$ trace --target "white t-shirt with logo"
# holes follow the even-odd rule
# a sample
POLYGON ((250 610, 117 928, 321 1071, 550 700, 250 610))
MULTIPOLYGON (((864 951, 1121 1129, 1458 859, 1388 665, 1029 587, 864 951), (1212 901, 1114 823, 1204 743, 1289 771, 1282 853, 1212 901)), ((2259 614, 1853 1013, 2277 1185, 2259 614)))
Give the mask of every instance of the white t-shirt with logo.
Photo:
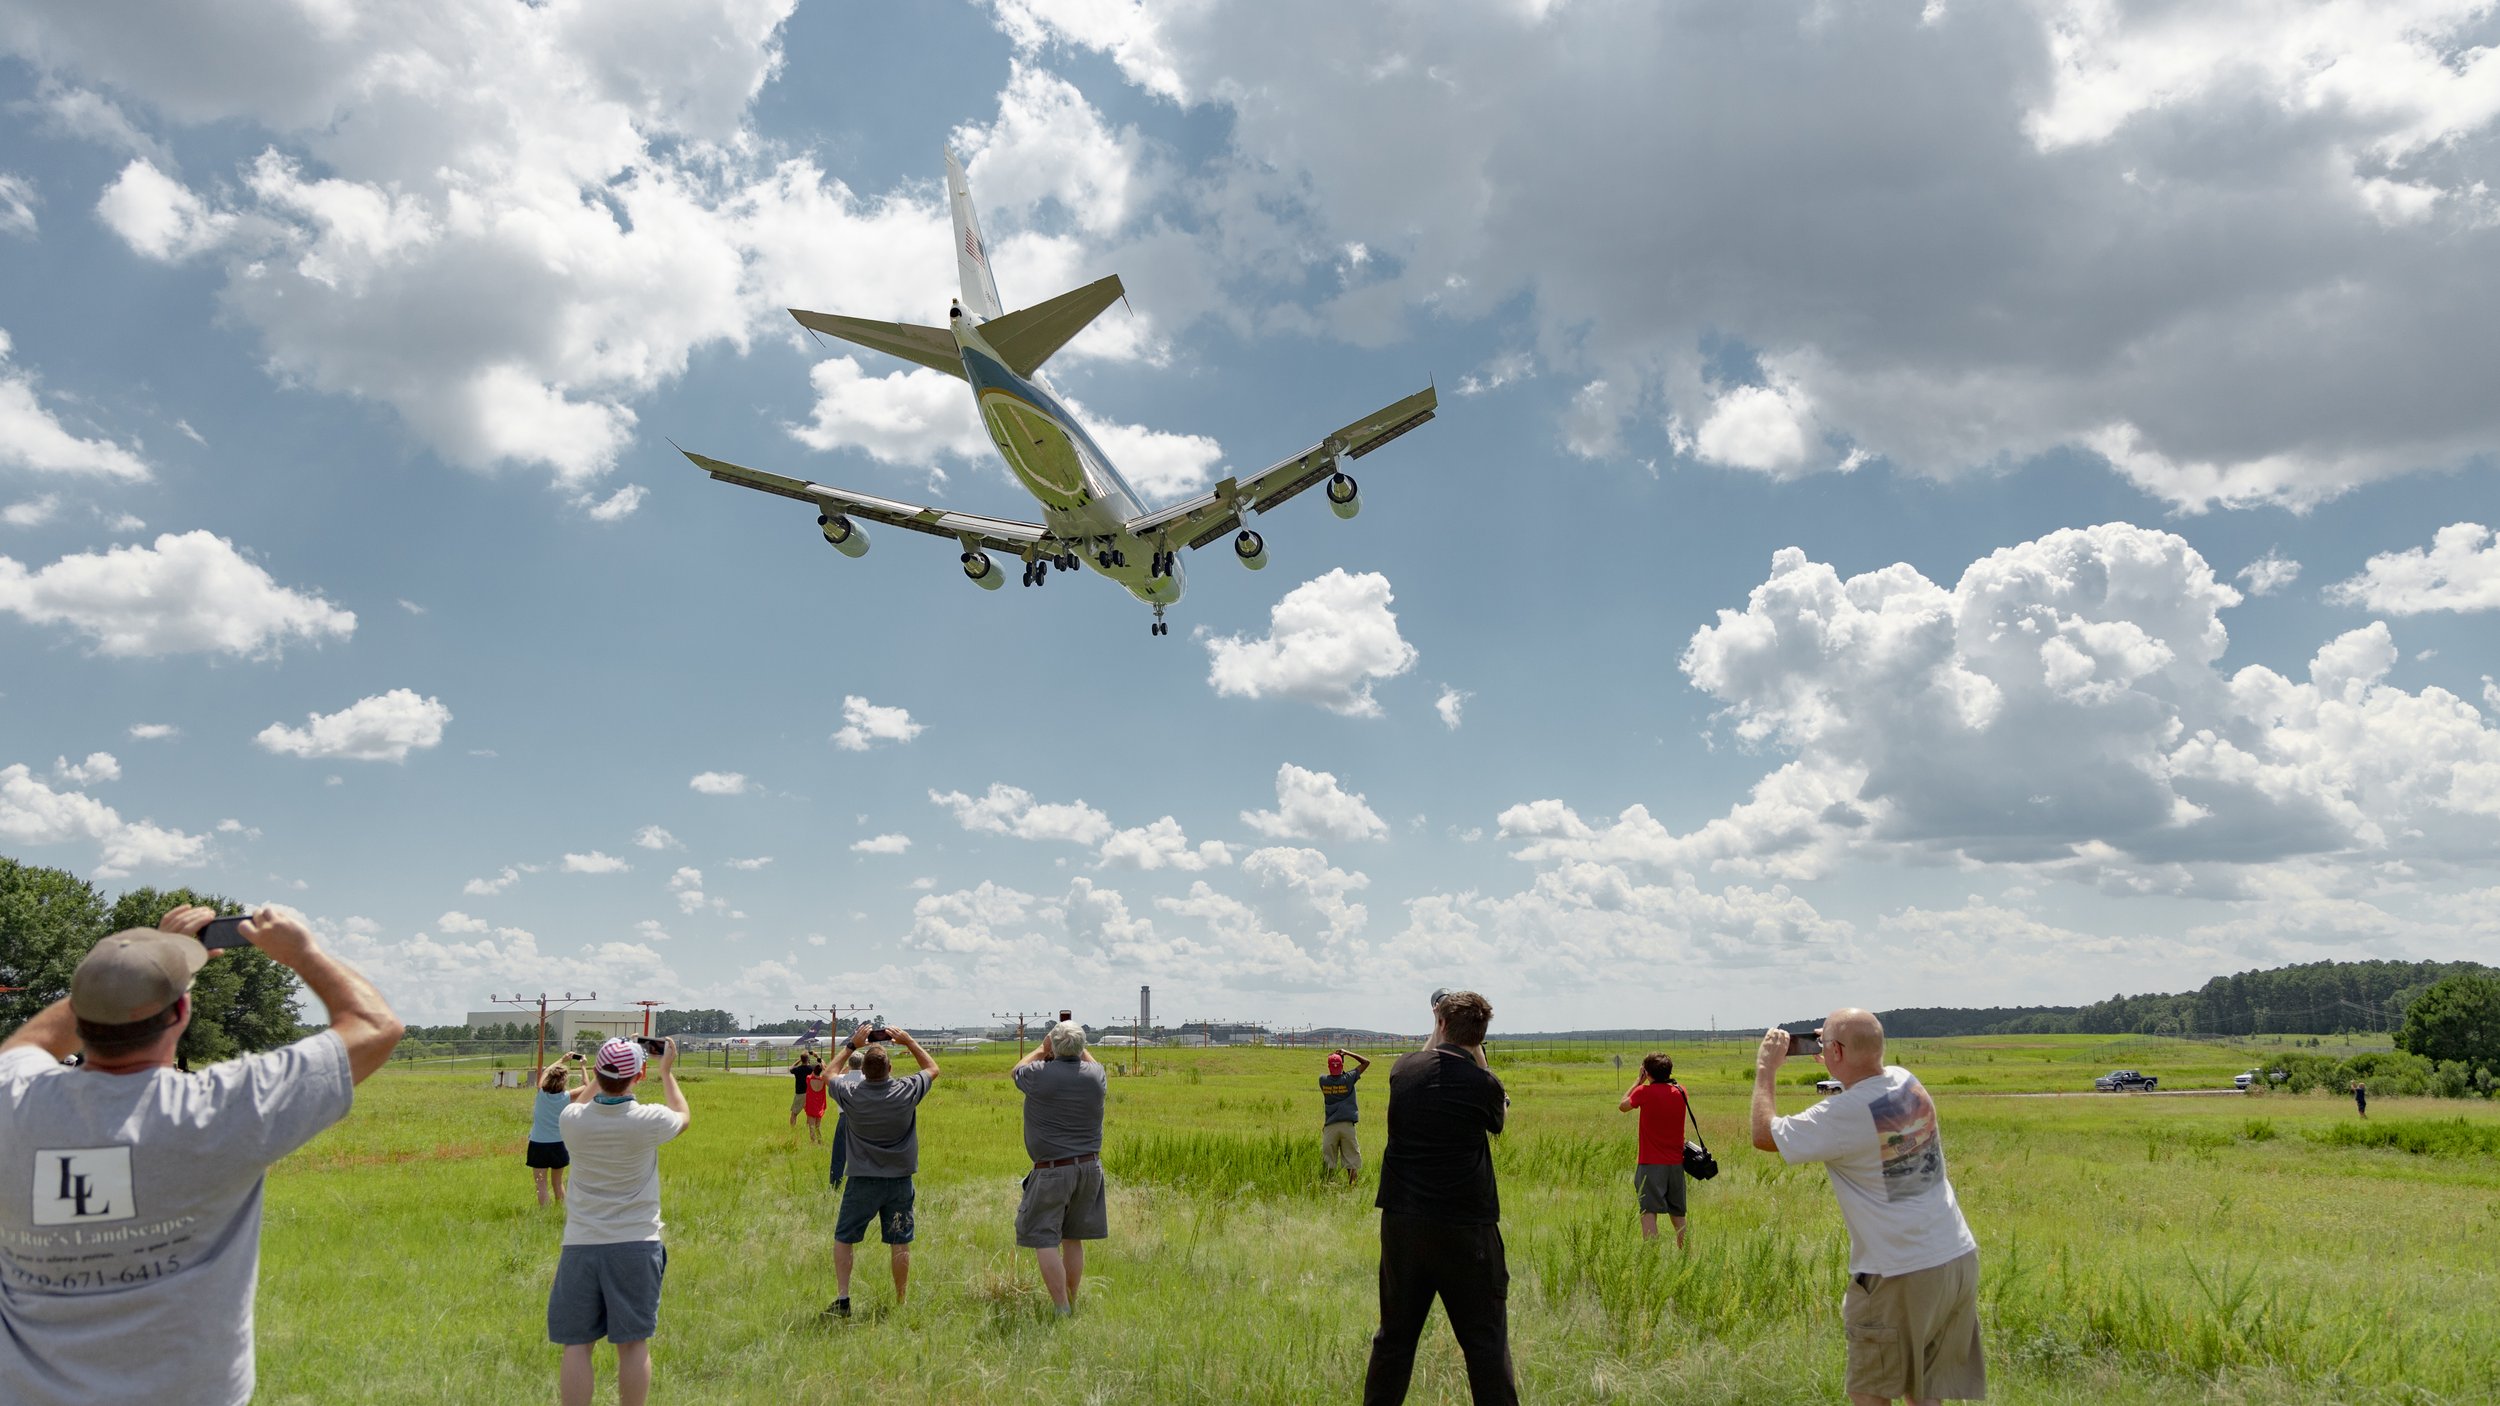
POLYGON ((664 1105, 635 1102, 604 1104, 595 1097, 566 1107, 557 1120, 571 1161, 564 1245, 608 1244, 661 1239, 660 1188, 656 1157, 658 1147, 679 1135, 687 1120, 664 1105))
POLYGON ((275 1051, 237 1058, 188 1075, 169 1067, 129 1075, 66 1067, 38 1047, 0 1053, 0 1400, 15 1406, 82 1406, 99 1401, 176 1402, 223 1406, 249 1401, 255 1384, 253 1321, 265 1170, 350 1111, 353 1081, 343 1042, 328 1030, 275 1051))
POLYGON ((1935 1106, 1921 1083, 1905 1068, 1887 1065, 1881 1072, 1793 1116, 1773 1119, 1774 1142, 1786 1163, 1825 1163, 1851 1238, 1850 1272, 1897 1275, 1943 1265, 1977 1248, 1948 1180, 1935 1106))

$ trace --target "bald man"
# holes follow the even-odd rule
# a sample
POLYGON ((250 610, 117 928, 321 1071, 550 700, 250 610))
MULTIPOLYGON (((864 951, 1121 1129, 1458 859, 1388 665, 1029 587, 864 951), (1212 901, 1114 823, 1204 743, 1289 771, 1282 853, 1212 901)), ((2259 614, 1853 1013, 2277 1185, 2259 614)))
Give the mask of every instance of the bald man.
POLYGON ((1918 1403, 1985 1398, 1985 1376, 1977 1301, 1977 1247, 1949 1183, 1935 1105, 1916 1077, 1902 1067, 1885 1065, 1882 1024, 1867 1010, 1846 1008, 1832 1012, 1819 1031, 1819 1061, 1844 1090, 1791 1117, 1777 1116, 1776 1072, 1792 1051, 1792 1035, 1778 1027, 1766 1031, 1759 1049, 1751 1115, 1753 1145, 1793 1164, 1824 1163, 1850 1235, 1850 1282, 1842 1306, 1847 1352, 1846 1389, 1856 1406, 1874 1406, 1897 1399, 1918 1403))

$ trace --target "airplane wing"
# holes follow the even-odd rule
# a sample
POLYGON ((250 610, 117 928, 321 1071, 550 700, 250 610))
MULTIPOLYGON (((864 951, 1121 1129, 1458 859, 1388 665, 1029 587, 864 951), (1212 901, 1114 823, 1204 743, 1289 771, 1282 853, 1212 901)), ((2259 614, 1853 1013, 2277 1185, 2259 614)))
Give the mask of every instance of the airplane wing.
POLYGON ((1193 548, 1202 547, 1240 528, 1248 512, 1264 514, 1338 471, 1340 457, 1357 459, 1431 419, 1437 411, 1437 393, 1429 387, 1338 430, 1312 446, 1247 478, 1227 478, 1201 497, 1141 516, 1127 526, 1140 537, 1164 536, 1193 548))
POLYGON ((942 328, 886 322, 793 309, 790 314, 804 327, 965 379, 960 351, 951 333, 942 328))
POLYGON ((1030 549, 1051 539, 1041 524, 949 511, 825 486, 737 465, 681 449, 684 456, 715 479, 815 505, 821 513, 839 513, 871 522, 940 537, 1018 558, 1030 549))

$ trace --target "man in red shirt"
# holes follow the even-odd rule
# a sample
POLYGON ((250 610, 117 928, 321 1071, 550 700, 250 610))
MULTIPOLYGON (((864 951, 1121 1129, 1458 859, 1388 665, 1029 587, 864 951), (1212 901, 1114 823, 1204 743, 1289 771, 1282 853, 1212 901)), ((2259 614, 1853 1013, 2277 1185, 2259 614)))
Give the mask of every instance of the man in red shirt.
POLYGON ((1687 1101, 1685 1091, 1672 1080, 1672 1059, 1662 1052, 1646 1055, 1635 1083, 1619 1103, 1619 1112, 1638 1111, 1638 1161, 1634 1181, 1638 1195, 1643 1238, 1655 1239, 1658 1233, 1657 1216, 1662 1213, 1669 1215, 1680 1250, 1684 1248, 1687 1202, 1683 1162, 1687 1101))

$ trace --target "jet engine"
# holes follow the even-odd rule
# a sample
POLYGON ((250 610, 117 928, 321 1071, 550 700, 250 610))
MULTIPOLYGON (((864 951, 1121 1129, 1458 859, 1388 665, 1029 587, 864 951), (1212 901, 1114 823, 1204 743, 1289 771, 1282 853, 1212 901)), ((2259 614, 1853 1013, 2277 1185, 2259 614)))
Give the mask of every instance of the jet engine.
POLYGON ((1360 512, 1357 482, 1350 476, 1340 473, 1332 476, 1327 483, 1325 491, 1333 512, 1341 519, 1352 519, 1360 512))
POLYGON ((869 549, 869 540, 863 529, 858 528, 847 516, 837 514, 819 515, 818 521, 825 540, 845 555, 854 559, 864 556, 869 549))
POLYGON ((1254 571, 1263 569, 1267 562, 1263 539, 1256 531, 1245 529, 1237 534, 1233 545, 1237 557, 1246 568, 1254 571))
POLYGON ((966 551, 961 556, 962 569, 967 578, 985 590, 995 591, 1003 587, 1003 574, 986 553, 978 551, 966 551))

